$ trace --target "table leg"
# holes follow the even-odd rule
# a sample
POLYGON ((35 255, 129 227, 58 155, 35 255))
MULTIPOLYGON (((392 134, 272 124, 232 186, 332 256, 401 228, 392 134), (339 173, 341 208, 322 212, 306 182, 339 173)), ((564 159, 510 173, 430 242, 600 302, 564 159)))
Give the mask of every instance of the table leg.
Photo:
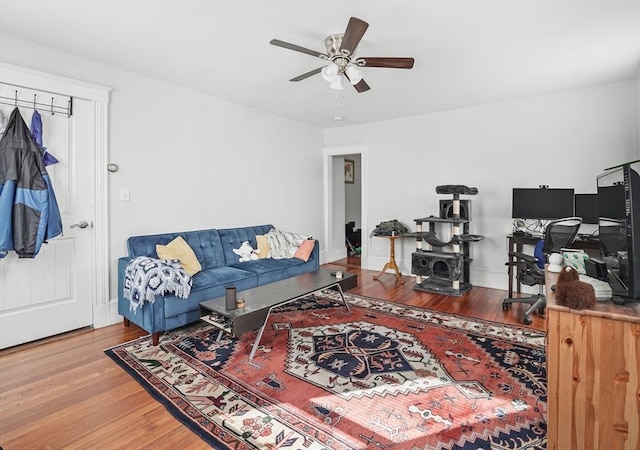
POLYGON ((404 284, 404 280, 401 278, 401 274, 395 262, 396 261, 390 261, 385 264, 385 265, 381 272, 377 275, 372 278, 376 280, 380 278, 388 269, 394 270, 397 280, 398 281, 402 284, 404 284))
MULTIPOLYGON (((508 298, 513 298, 513 265, 509 264, 508 267, 508 298)), ((512 238, 508 238, 509 247, 508 254, 509 254, 514 251, 513 250, 513 242, 512 238)), ((513 263, 515 259, 511 256, 509 256, 509 263, 513 263)))
MULTIPOLYGON (((513 286, 514 285, 513 280, 514 273, 513 272, 513 265, 509 264, 508 269, 508 297, 513 298, 514 291, 513 286)), ((514 238, 508 238, 508 243, 509 247, 508 252, 509 254, 513 252, 523 252, 523 244, 514 242, 514 238)), ((521 293, 521 283, 519 279, 517 279, 516 286, 516 293, 521 293)), ((509 262, 512 263, 516 260, 513 256, 509 256, 509 262)))
POLYGON ((252 349, 249 356, 249 361, 252 361, 258 348, 260 342, 270 312, 270 310, 264 323, 259 330, 258 334, 254 343, 252 347, 252 349))
MULTIPOLYGON (((264 320, 263 324, 260 328, 257 336, 252 346, 252 349, 249 356, 249 361, 252 361, 258 348, 259 348, 259 344, 268 321, 270 314, 274 308, 280 307, 287 304, 291 303, 299 299, 308 295, 307 293, 303 295, 295 298, 285 302, 270 307, 264 320)), ((350 308, 339 283, 335 283, 335 284, 327 287, 337 286, 342 299, 348 312, 350 308)))
POLYGON ((394 236, 389 237, 390 243, 390 260, 385 265, 381 272, 377 275, 372 278, 375 280, 379 279, 388 269, 394 270, 397 280, 402 284, 404 284, 404 280, 401 278, 401 274, 396 263, 395 258, 395 241, 396 237, 394 236))
POLYGON ((337 286, 342 299, 348 312, 350 312, 350 308, 346 299, 345 299, 343 291, 340 284, 338 283, 336 283, 336 287, 337 286))
MULTIPOLYGON (((521 282, 518 278, 516 286, 517 292, 518 293, 522 292, 521 291, 521 282)), ((522 252, 523 250, 523 244, 516 244, 516 251, 518 252, 522 252)))

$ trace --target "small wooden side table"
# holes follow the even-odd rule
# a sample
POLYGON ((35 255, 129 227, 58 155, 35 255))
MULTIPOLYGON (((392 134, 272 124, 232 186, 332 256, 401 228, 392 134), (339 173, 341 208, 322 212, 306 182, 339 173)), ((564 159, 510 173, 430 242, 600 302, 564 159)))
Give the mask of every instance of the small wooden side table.
POLYGON ((381 276, 389 269, 394 270, 397 280, 402 284, 404 284, 404 280, 401 278, 401 274, 396 263, 395 258, 395 240, 403 237, 403 235, 380 235, 376 237, 383 237, 389 239, 390 247, 390 259, 385 265, 381 272, 377 275, 372 278, 376 281, 381 276))

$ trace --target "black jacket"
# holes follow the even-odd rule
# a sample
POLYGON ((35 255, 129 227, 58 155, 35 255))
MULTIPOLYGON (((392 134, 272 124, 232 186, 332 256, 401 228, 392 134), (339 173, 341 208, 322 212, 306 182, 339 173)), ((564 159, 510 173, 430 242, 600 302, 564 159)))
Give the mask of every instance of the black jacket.
POLYGON ((12 113, 0 143, 0 258, 6 256, 7 252, 13 250, 22 258, 32 258, 36 256, 44 242, 62 233, 62 221, 50 178, 44 165, 42 148, 34 142, 24 121, 17 107, 12 113))

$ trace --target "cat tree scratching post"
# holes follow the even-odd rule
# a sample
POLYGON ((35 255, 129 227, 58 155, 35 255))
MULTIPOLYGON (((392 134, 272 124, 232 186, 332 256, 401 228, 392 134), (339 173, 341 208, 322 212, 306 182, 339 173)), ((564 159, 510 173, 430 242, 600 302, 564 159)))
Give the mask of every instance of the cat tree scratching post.
POLYGON ((436 193, 441 194, 449 194, 454 197, 449 200, 440 200, 440 217, 430 216, 425 218, 415 219, 417 232, 407 235, 416 237, 416 250, 412 255, 412 274, 416 275, 416 284, 413 289, 449 295, 460 296, 470 288, 469 277, 469 265, 471 261, 469 250, 469 243, 482 240, 483 236, 469 234, 470 210, 470 200, 460 200, 460 195, 477 195, 477 189, 461 185, 444 185, 436 187, 436 193), (452 224, 452 238, 447 242, 441 241, 437 236, 436 224, 452 224), (428 231, 424 231, 423 226, 424 221, 429 224, 428 231), (427 243, 427 249, 423 249, 423 242, 427 243), (452 251, 443 251, 449 247, 452 251))

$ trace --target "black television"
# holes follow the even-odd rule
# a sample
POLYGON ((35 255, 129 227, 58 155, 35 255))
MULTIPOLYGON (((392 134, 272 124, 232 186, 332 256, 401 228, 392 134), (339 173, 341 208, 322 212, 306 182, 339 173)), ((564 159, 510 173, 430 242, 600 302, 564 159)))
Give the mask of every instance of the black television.
POLYGON ((582 218, 582 224, 599 224, 598 201, 598 193, 589 194, 575 194, 575 202, 574 213, 576 217, 582 218))
POLYGON ((574 214, 574 189, 564 188, 513 188, 512 199, 512 218, 529 219, 557 219, 567 217, 572 217, 574 214))
POLYGON ((600 253, 607 267, 608 279, 612 290, 615 303, 623 303, 640 300, 640 174, 640 160, 608 169, 597 177, 599 221, 599 231, 600 253))

